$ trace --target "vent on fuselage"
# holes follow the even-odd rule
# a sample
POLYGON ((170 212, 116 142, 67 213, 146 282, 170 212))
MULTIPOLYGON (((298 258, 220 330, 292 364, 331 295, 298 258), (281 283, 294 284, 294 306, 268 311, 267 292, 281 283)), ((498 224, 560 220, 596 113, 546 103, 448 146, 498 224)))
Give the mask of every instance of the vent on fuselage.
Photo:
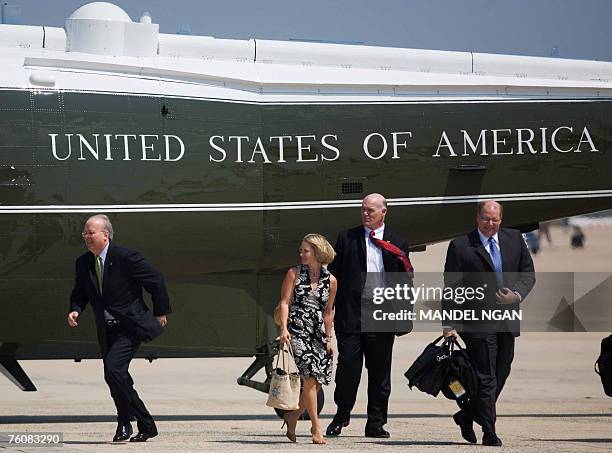
POLYGON ((364 178, 344 178, 339 181, 339 191, 341 196, 350 195, 358 195, 364 193, 364 178))
POLYGON ((341 188, 342 194, 359 194, 363 193, 363 182, 344 182, 346 183, 342 183, 341 188))

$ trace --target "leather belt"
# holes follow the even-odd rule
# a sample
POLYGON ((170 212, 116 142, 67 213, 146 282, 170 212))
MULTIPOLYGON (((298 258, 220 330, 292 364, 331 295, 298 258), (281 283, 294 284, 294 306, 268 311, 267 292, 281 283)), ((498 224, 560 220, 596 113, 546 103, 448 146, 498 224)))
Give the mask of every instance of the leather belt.
POLYGON ((115 327, 119 325, 120 325, 119 321, 115 319, 107 319, 106 321, 106 325, 109 327, 115 327))

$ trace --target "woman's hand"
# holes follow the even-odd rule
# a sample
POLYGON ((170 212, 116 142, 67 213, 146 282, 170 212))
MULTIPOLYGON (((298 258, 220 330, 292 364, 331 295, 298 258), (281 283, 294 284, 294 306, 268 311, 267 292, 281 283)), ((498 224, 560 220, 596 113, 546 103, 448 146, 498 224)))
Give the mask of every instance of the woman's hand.
POLYGON ((331 338, 329 338, 326 344, 326 350, 328 354, 333 355, 334 350, 333 343, 331 338))
POLYGON ((281 328, 280 335, 280 344, 281 348, 284 344, 289 344, 291 340, 291 335, 288 331, 287 328, 281 328))

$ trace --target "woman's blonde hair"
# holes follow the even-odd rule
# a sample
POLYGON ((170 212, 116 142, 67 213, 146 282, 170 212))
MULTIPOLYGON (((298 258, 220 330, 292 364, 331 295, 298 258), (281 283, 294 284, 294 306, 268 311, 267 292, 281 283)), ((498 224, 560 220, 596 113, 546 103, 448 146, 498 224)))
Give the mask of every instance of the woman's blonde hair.
POLYGON ((323 235, 315 233, 311 233, 303 237, 302 241, 308 244, 313 248, 317 261, 324 265, 331 263, 334 259, 336 255, 335 251, 331 245, 323 235))

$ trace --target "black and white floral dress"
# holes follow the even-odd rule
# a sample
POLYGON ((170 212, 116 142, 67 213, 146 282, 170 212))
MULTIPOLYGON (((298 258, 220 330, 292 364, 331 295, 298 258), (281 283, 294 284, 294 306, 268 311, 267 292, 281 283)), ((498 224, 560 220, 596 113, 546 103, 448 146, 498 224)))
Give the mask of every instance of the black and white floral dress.
POLYGON ((324 323, 324 313, 329 298, 330 284, 330 272, 322 267, 317 288, 312 290, 308 265, 298 265, 299 279, 296 283, 289 313, 290 322, 288 326, 288 330, 292 337, 291 344, 294 354, 295 361, 301 376, 306 377, 314 377, 318 383, 328 385, 331 381, 333 356, 326 351, 327 338, 324 323))

